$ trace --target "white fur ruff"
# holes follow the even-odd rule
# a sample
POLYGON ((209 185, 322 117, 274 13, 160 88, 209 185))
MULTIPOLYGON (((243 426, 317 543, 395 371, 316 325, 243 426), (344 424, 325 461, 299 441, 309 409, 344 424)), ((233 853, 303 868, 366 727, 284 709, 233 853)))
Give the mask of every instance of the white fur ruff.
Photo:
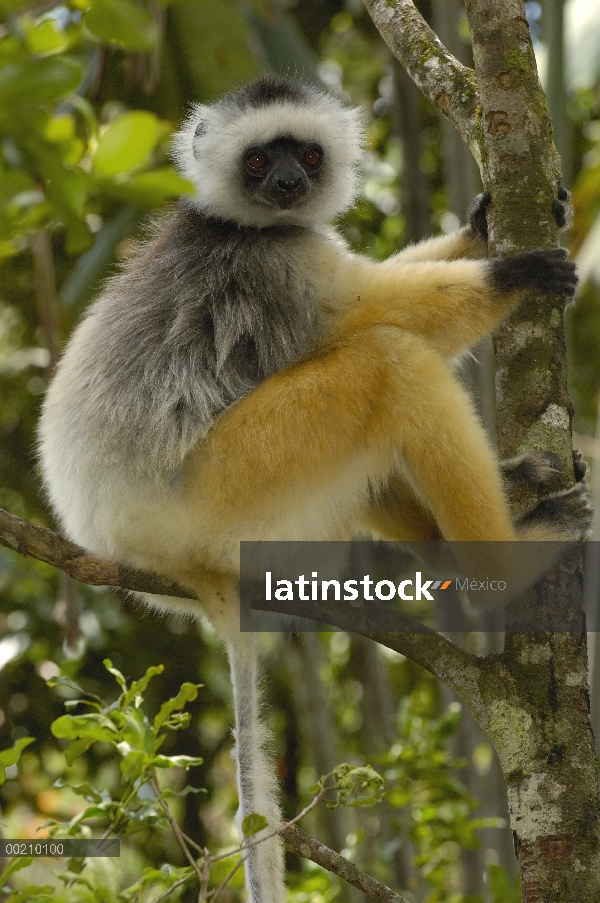
POLYGON ((344 108, 334 97, 315 90, 309 102, 303 103, 284 101, 274 102, 264 106, 241 109, 230 96, 213 105, 195 105, 186 121, 174 137, 174 157, 181 173, 194 184, 196 191, 194 202, 202 211, 245 226, 263 227, 284 224, 308 226, 329 221, 352 204, 358 189, 358 164, 362 155, 363 131, 359 109, 344 108), (249 147, 264 145, 276 139, 293 136, 298 141, 319 143, 325 152, 325 161, 320 176, 319 190, 308 196, 305 204, 289 210, 262 208, 255 203, 244 202, 241 174, 241 163, 244 151, 249 147), (197 126, 201 126, 200 134, 196 135, 197 126))

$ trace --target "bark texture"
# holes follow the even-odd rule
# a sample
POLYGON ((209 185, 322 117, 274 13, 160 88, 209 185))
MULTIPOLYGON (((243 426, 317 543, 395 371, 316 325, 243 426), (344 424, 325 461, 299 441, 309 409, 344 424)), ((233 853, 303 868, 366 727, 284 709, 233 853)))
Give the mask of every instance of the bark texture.
MULTIPOLYGON (((497 748, 507 786, 510 816, 520 868, 522 903, 596 903, 600 898, 600 859, 598 771, 589 719, 585 630, 582 608, 581 556, 577 551, 555 568, 551 579, 539 585, 508 612, 505 652, 484 662, 489 678, 479 686, 487 703, 483 725, 497 748), (571 631, 557 634, 519 633, 520 615, 532 605, 539 609, 538 619, 559 609, 571 631)), ((499 256, 536 247, 554 248, 559 241, 551 206, 561 183, 560 162, 553 143, 550 118, 538 77, 522 0, 466 0, 481 104, 479 123, 483 182, 491 190, 494 203, 489 215, 490 254, 499 256)), ((550 449, 563 461, 565 485, 573 481, 571 420, 572 408, 568 397, 562 299, 529 297, 503 326, 494 340, 499 451, 503 458, 528 449, 550 449)))
MULTIPOLYGON (((511 821, 520 868, 522 903, 597 903, 600 898, 600 831, 597 765, 588 714, 587 663, 584 620, 581 605, 581 559, 577 551, 555 568, 551 578, 509 608, 505 651, 482 661, 457 661, 458 669, 448 674, 447 664, 430 658, 434 643, 429 636, 379 638, 436 673, 466 702, 497 748, 507 786, 511 821), (555 612, 569 625, 568 633, 519 633, 522 612, 533 605, 542 630, 555 612)), ((465 0, 473 46, 475 74, 457 69, 456 62, 430 32, 408 0, 364 0, 388 44, 427 96, 444 112, 470 146, 494 201, 488 210, 490 255, 501 256, 535 248, 555 248, 559 241, 551 206, 561 183, 560 162, 552 140, 552 126, 538 77, 523 0, 465 0), (439 103, 453 78, 470 85, 475 104, 460 103, 460 86, 449 102, 439 103)), ((530 297, 494 337, 499 451, 503 459, 530 449, 552 450, 562 459, 564 487, 573 482, 571 407, 567 391, 562 299, 530 297)))
POLYGON ((475 114, 479 102, 473 70, 465 66, 450 53, 426 22, 410 0, 364 0, 365 5, 378 29, 394 55, 402 64, 421 90, 452 123, 476 156, 478 152, 475 128, 475 114))

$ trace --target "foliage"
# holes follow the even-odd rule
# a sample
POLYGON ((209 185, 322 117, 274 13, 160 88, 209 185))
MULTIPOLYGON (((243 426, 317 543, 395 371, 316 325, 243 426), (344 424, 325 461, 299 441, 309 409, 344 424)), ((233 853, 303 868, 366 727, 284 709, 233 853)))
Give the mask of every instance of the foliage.
MULTIPOLYGON (((87 782, 76 783, 68 769, 53 785, 59 789, 68 788, 85 802, 68 823, 50 819, 45 825, 51 838, 87 839, 92 831, 124 839, 145 830, 173 831, 192 864, 200 852, 201 868, 190 865, 181 868, 165 865, 158 869, 148 865, 131 885, 118 888, 114 880, 106 887, 99 886, 92 863, 82 858, 71 858, 63 869, 52 876, 52 884, 21 884, 28 878, 21 874, 15 887, 5 884, 10 877, 31 865, 31 858, 13 859, 0 877, 6 899, 14 903, 20 899, 41 900, 53 899, 66 903, 77 903, 102 899, 104 903, 138 901, 145 890, 151 889, 173 899, 179 899, 182 886, 193 877, 203 879, 205 867, 207 888, 212 858, 183 837, 170 808, 172 801, 200 791, 188 785, 179 790, 160 785, 157 770, 187 770, 202 763, 202 759, 184 755, 166 755, 159 751, 168 733, 189 727, 190 714, 182 709, 197 697, 199 685, 184 683, 175 697, 164 702, 153 719, 149 719, 142 706, 145 692, 151 679, 163 671, 163 665, 148 668, 144 676, 128 685, 122 673, 107 659, 104 666, 113 675, 122 692, 111 704, 87 693, 77 684, 63 675, 52 679, 49 684, 82 693, 84 698, 70 699, 65 705, 72 712, 84 705, 92 712, 62 715, 52 723, 54 737, 67 741, 64 751, 66 765, 70 766, 93 744, 105 744, 118 755, 121 777, 119 793, 114 795, 106 788, 87 782)), ((27 741, 20 741, 14 749, 0 754, 0 760, 6 765, 14 765, 27 741)))
MULTIPOLYGON (((0 504, 23 516, 48 521, 35 469, 35 428, 52 339, 58 347, 114 264, 125 257, 142 220, 189 189, 169 163, 169 137, 191 101, 206 101, 281 63, 327 84, 361 105, 369 117, 365 196, 341 225, 351 245, 383 258, 403 244, 407 228, 402 202, 405 154, 395 122, 393 66, 359 2, 338 0, 296 5, 260 0, 68 0, 60 4, 0 0, 0 504), (43 265, 48 265, 57 292, 39 287, 43 265), (44 261, 36 241, 43 234, 49 239, 50 257, 44 261), (54 324, 43 325, 49 307, 54 324)), ((111 860, 91 860, 68 868, 60 882, 49 872, 50 891, 37 891, 24 860, 14 860, 12 900, 120 900, 169 894, 169 900, 189 900, 196 875, 186 861, 151 782, 160 779, 161 792, 182 830, 215 855, 233 846, 231 827, 236 801, 230 755, 230 691, 224 657, 211 632, 177 618, 143 614, 130 600, 88 587, 69 588, 50 567, 0 550, 0 774, 7 773, 0 797, 8 828, 29 837, 49 818, 57 830, 84 831, 84 811, 96 827, 103 817, 126 837, 121 869, 111 860), (145 686, 122 683, 119 698, 107 706, 106 650, 120 672, 145 674, 145 686), (62 700, 84 691, 69 689, 68 680, 86 688, 87 711, 62 713, 62 700), (187 782, 185 766, 201 748, 204 761, 194 766, 194 785, 208 791, 198 795, 187 782), (201 702, 191 691, 181 678, 204 683, 201 702), (61 670, 63 677, 50 693, 44 680, 61 670), (72 761, 67 769, 50 724, 72 761), (180 732, 190 712, 194 726, 180 732)), ((439 714, 439 698, 432 681, 407 661, 386 663, 395 696, 404 699, 396 724, 397 736, 388 753, 374 756, 365 730, 363 684, 351 665, 351 640, 338 633, 324 641, 323 680, 333 714, 330 728, 345 764, 323 778, 346 834, 346 848, 361 866, 402 889, 392 863, 400 845, 407 849, 420 900, 461 902, 458 862, 461 850, 474 848, 483 821, 474 817, 472 800, 455 773, 462 763, 449 752, 458 713, 439 714), (379 841, 388 822, 395 840, 379 841)), ((301 726, 282 650, 267 662, 277 690, 266 680, 288 812, 292 812, 317 777, 311 750, 299 751, 301 726)), ((575 192, 579 244, 598 211, 598 95, 592 88, 573 99, 578 161, 584 170, 575 192)), ((573 359, 579 421, 592 430, 597 400, 598 300, 593 293, 577 311, 573 359)), ((429 180, 433 225, 441 223, 448 206, 442 171, 440 127, 434 113, 419 100, 422 130, 421 168, 429 180)), ((296 866, 288 882, 294 903, 347 900, 347 888, 313 865, 296 866)), ((511 903, 519 898, 502 868, 490 867, 488 889, 495 903, 511 903)), ((213 862, 212 887, 225 879, 232 863, 213 862)), ((242 897, 240 871, 231 880, 227 900, 242 897)), ((243 827, 248 838, 264 827, 257 813, 243 827)))
MULTIPOLYGON (((440 903, 447 900, 452 871, 462 849, 476 849, 480 843, 477 832, 484 827, 500 827, 502 820, 473 817, 472 813, 477 804, 457 777, 455 771, 466 766, 466 761, 455 758, 447 745, 460 721, 460 704, 452 704, 437 718, 425 719, 415 711, 413 700, 407 699, 399 706, 397 739, 383 759, 388 803, 404 815, 397 827, 414 849, 414 862, 419 876, 431 890, 426 899, 427 903, 440 903)), ((459 895, 452 899, 467 902, 467 898, 459 895)))

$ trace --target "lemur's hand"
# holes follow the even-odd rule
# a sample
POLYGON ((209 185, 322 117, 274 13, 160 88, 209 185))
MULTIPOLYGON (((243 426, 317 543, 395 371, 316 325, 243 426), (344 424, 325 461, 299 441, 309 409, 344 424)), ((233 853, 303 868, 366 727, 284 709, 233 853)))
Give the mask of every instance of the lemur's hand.
MULTIPOLYGON (((481 238, 487 242, 488 237, 487 214, 487 208, 491 202, 491 195, 490 191, 485 191, 474 198, 469 211, 469 224, 474 237, 481 238)), ((570 192, 563 186, 559 186, 557 197, 552 203, 552 211, 558 227, 562 229, 570 226, 573 218, 573 209, 570 192)))
POLYGON ((575 263, 566 259, 568 255, 566 249, 559 248, 547 250, 536 250, 507 257, 490 259, 487 263, 492 281, 496 289, 504 293, 515 291, 536 291, 542 294, 554 294, 570 297, 574 295, 578 280, 575 263))
POLYGON ((481 238, 487 242, 488 235, 487 218, 486 210, 491 201, 491 192, 485 191, 475 197, 469 210, 469 223, 474 237, 481 238))
POLYGON ((557 197, 552 203, 552 210, 557 224, 560 229, 570 227, 572 223, 574 213, 571 194, 564 186, 559 186, 557 197))

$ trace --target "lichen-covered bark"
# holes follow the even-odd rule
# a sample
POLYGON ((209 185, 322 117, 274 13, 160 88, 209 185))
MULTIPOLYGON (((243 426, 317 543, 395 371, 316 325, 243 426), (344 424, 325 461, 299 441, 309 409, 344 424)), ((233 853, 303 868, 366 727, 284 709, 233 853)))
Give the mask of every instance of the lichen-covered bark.
MULTIPOLYGON (((584 620, 581 609, 581 556, 575 550, 553 572, 552 577, 508 609, 505 651, 479 662, 456 659, 444 649, 438 650, 445 663, 432 656, 434 644, 429 636, 410 638, 401 635, 387 642, 449 683, 471 709, 496 746, 506 780, 511 820, 520 867, 522 903, 597 903, 600 899, 600 812, 597 764, 588 716, 587 663, 584 620), (560 616, 567 629, 562 633, 520 633, 523 612, 530 621, 532 605, 541 630, 550 630, 551 617, 560 616)), ((488 211, 490 254, 501 256, 529 249, 555 247, 559 241, 551 207, 561 181, 560 163, 552 141, 552 127, 537 72, 522 0, 465 0, 473 44, 476 83, 469 72, 460 74, 479 98, 474 107, 461 103, 461 88, 440 107, 470 146, 494 201, 488 211)), ((553 450, 563 461, 563 486, 573 482, 571 408, 567 392, 562 298, 528 298, 495 337, 498 440, 502 458, 530 449, 553 450)), ((364 0, 389 46, 433 103, 445 94, 456 70, 454 61, 422 22, 410 0, 364 0)))
POLYGON ((364 0, 367 9, 393 54, 399 60, 422 91, 453 124, 463 139, 477 155, 478 151, 475 130, 475 113, 478 103, 477 91, 473 71, 458 61, 446 48, 425 21, 410 0, 364 0))
MULTIPOLYGON (((508 633, 504 654, 485 661, 488 677, 480 687, 486 705, 483 725, 496 746, 506 780, 511 820, 520 867, 523 903, 596 903, 600 898, 600 818, 597 765, 588 714, 587 661, 584 624, 581 609, 581 558, 577 551, 553 571, 553 576, 508 611, 508 633), (538 619, 543 627, 544 612, 561 613, 570 630, 559 634, 519 633, 520 619, 525 607, 539 606, 538 619)), ((479 123, 483 180, 494 197, 489 219, 491 254, 502 255, 538 247, 555 247, 559 241, 551 207, 561 181, 560 163, 553 144, 550 119, 538 77, 522 0, 466 0, 481 104, 479 123)), ((573 481, 571 422, 571 407, 567 391, 562 299, 533 297, 526 300, 495 337, 498 441, 502 457, 527 449, 550 449, 562 457, 566 486, 573 481)))

